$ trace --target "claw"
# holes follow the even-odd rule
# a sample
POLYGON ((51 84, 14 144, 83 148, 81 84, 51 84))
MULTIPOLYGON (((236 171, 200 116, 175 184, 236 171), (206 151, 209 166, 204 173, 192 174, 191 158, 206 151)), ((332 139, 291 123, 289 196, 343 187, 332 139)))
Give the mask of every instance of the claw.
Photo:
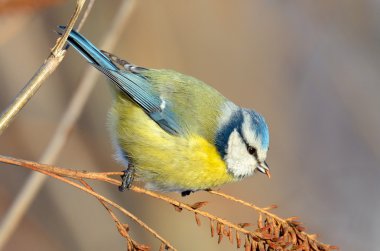
POLYGON ((127 169, 123 171, 124 174, 120 176, 122 180, 122 183, 119 187, 119 191, 123 192, 131 187, 134 177, 134 168, 133 170, 132 165, 129 165, 127 169))
POLYGON ((182 191, 181 194, 182 197, 184 197, 189 195, 194 191, 188 190, 184 191, 182 191))

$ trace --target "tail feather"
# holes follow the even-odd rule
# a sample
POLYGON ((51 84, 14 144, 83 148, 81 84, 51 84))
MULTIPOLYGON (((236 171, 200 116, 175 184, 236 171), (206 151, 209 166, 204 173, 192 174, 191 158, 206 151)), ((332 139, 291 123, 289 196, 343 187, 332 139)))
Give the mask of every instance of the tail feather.
MULTIPOLYGON (((91 64, 97 69, 104 74, 124 93, 128 96, 147 113, 150 118, 154 121, 164 130, 169 133, 174 135, 182 132, 182 128, 175 119, 175 115, 171 107, 156 91, 152 86, 152 84, 141 74, 139 72, 147 69, 133 65, 124 60, 120 59, 109 53, 100 51, 88 40, 77 32, 73 30, 69 33, 68 43, 72 46, 91 64), (119 64, 122 68, 115 66, 119 64)), ((64 26, 59 26, 58 34, 62 34, 66 27, 64 26)))
MULTIPOLYGON (((74 30, 72 30, 69 35, 68 40, 67 38, 68 43, 76 49, 87 61, 91 63, 107 69, 113 70, 117 70, 119 69, 112 61, 98 49, 93 44, 80 34, 74 30)), ((58 34, 62 34, 63 32, 66 28, 65 26, 59 26, 58 34)))

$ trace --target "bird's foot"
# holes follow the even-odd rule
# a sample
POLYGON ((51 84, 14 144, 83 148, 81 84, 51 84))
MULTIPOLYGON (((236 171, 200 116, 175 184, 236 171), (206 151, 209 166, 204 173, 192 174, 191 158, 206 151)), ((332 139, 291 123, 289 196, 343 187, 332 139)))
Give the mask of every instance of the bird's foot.
POLYGON ((133 166, 134 165, 129 164, 127 169, 123 171, 124 174, 120 176, 122 180, 122 183, 119 187, 119 191, 123 192, 128 189, 130 189, 131 186, 134 179, 135 173, 133 166))
MULTIPOLYGON (((187 191, 182 191, 181 194, 182 198, 183 197, 190 195, 192 193, 194 193, 200 190, 185 190, 187 191)), ((212 189, 210 188, 205 188, 207 189, 203 189, 203 191, 212 191, 212 189)))
POLYGON ((189 190, 185 190, 187 191, 182 191, 181 194, 182 197, 188 196, 189 195, 195 191, 189 190))

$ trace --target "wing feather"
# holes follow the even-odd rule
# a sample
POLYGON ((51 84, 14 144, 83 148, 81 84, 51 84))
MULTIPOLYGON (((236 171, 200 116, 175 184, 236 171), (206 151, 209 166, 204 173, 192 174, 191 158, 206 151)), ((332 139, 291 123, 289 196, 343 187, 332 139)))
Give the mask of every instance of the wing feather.
POLYGON ((151 85, 144 77, 137 75, 133 73, 126 72, 119 70, 113 70, 105 68, 95 64, 92 64, 93 66, 104 74, 113 82, 117 85, 119 89, 127 95, 141 107, 142 107, 149 117, 153 120, 162 128, 169 133, 174 134, 174 135, 183 133, 183 130, 177 122, 175 116, 171 107, 170 102, 167 102, 156 93, 152 90, 151 85), (165 102, 165 107, 162 106, 163 102, 165 102))

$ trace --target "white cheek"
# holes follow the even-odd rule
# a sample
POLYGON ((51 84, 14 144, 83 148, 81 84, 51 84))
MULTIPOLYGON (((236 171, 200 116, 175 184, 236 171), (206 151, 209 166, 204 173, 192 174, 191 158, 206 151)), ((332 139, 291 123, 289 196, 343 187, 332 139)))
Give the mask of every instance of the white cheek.
POLYGON ((225 160, 227 164, 228 171, 232 173, 236 178, 241 178, 252 175, 256 167, 257 163, 254 157, 247 152, 246 146, 238 132, 237 133, 236 128, 231 134, 229 138, 228 143, 227 153, 225 157, 225 160))

